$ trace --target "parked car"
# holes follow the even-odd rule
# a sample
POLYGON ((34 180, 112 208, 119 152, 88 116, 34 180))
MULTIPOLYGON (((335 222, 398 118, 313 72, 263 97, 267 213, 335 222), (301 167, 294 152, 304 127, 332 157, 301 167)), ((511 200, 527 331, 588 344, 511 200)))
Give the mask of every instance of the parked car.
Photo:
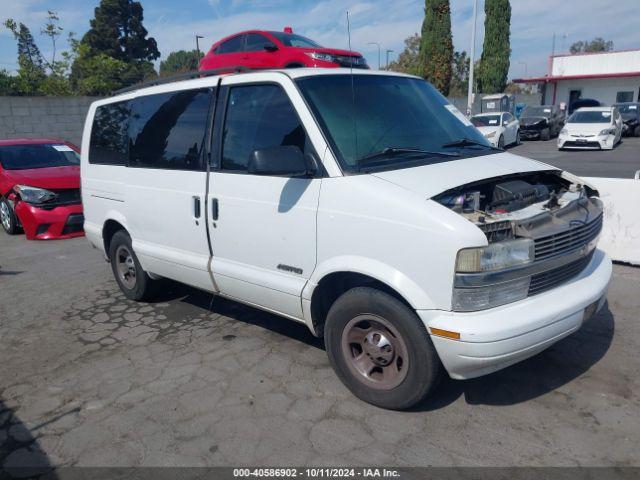
POLYGON ((294 33, 288 27, 284 32, 255 30, 242 32, 225 38, 213 45, 209 51, 200 62, 200 70, 242 66, 255 69, 260 68, 339 67, 350 67, 364 69, 369 68, 364 57, 358 52, 323 47, 312 40, 294 33))
POLYGON ((574 101, 569 105, 568 114, 571 115, 575 111, 581 108, 588 107, 592 107, 603 106, 600 101, 593 99, 585 98, 583 99, 578 99, 574 101))
POLYGON ((580 149, 613 149, 616 144, 620 141, 622 133, 622 119, 616 107, 585 107, 574 112, 567 121, 558 138, 558 148, 561 149, 575 148, 580 149))
POLYGON ((527 106, 523 111, 519 120, 521 138, 526 140, 535 139, 546 141, 553 137, 558 135, 564 124, 565 120, 565 112, 555 105, 544 105, 540 106, 527 106))
POLYGON ((493 146, 502 149, 508 145, 520 143, 520 128, 519 121, 511 114, 507 112, 501 113, 488 113, 475 115, 470 119, 473 124, 493 146))
POLYGON ((624 135, 640 137, 640 103, 618 103, 613 105, 619 111, 623 121, 623 130, 622 134, 624 135))
POLYGON ((40 240, 69 238, 83 235, 83 212, 80 193, 80 160, 78 148, 72 144, 54 139, 18 139, 0 141, 0 222, 4 230, 9 234, 16 234, 22 229, 29 240, 40 240))
POLYGON ((106 256, 124 296, 135 301, 152 298, 163 276, 306 324, 313 334, 324 337, 328 357, 339 378, 357 397, 384 408, 403 409, 416 404, 433 390, 442 371, 457 379, 479 377, 534 355, 576 330, 603 305, 612 270, 611 261, 596 245, 602 225, 602 204, 595 189, 584 181, 558 168, 495 149, 462 113, 423 79, 395 73, 358 70, 300 69, 211 76, 138 89, 91 104, 82 143, 82 191, 88 240, 106 256))

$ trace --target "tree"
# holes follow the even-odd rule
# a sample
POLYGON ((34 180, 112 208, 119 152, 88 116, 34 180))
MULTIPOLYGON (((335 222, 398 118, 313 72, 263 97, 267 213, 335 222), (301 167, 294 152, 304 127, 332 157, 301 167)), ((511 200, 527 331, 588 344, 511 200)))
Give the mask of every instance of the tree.
POLYGON ((573 43, 570 47, 570 53, 573 54, 581 53, 602 52, 606 52, 614 50, 614 45, 613 41, 606 41, 601 37, 596 37, 590 41, 580 41, 573 43))
POLYGON ((421 73, 420 62, 420 48, 421 38, 419 34, 416 33, 404 40, 405 48, 399 55, 396 61, 389 62, 388 70, 415 75, 421 73))
POLYGON ((193 71, 198 69, 199 64, 199 60, 203 58, 204 55, 201 51, 199 58, 196 50, 187 51, 183 50, 179 50, 170 53, 165 60, 161 61, 160 66, 160 76, 165 76, 177 73, 193 71))
POLYGON ((467 95, 469 72, 469 58, 467 55, 466 51, 459 52, 455 51, 453 55, 452 68, 452 76, 450 90, 450 95, 454 97, 461 97, 467 95))
POLYGON ((15 88, 17 93, 27 95, 41 93, 41 85, 46 76, 43 58, 39 49, 36 44, 30 31, 23 23, 17 23, 12 19, 8 19, 4 22, 4 26, 11 31, 18 44, 18 75, 15 81, 15 88))
POLYGON ((151 37, 147 38, 148 32, 143 25, 143 9, 139 1, 127 0, 101 0, 99 6, 95 8, 94 17, 90 22, 91 29, 81 39, 82 48, 77 49, 75 61, 72 70, 72 80, 76 86, 89 77, 94 77, 89 83, 96 86, 100 90, 114 84, 116 88, 131 85, 156 74, 152 62, 160 56, 155 39, 151 37), (105 72, 99 82, 92 68, 96 66, 96 62, 108 66, 111 73, 118 76, 108 79, 105 72))
POLYGON ((453 46, 451 29, 450 5, 449 0, 425 0, 425 17, 423 22, 420 49, 420 68, 423 77, 429 81, 445 95, 448 95, 450 86, 452 72, 451 67, 453 55, 453 46))
POLYGON ((478 87, 480 92, 484 93, 503 92, 506 86, 510 62, 510 29, 511 9, 509 0, 485 0, 485 36, 478 74, 478 87))

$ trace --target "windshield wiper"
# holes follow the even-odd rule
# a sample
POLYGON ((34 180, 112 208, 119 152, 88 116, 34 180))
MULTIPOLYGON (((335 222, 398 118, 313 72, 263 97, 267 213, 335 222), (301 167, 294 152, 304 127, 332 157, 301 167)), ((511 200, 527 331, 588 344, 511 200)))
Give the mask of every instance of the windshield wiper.
POLYGON ((502 149, 488 145, 478 141, 465 137, 442 145, 442 148, 448 148, 470 146, 479 146, 490 149, 498 151, 502 151, 502 149))
POLYGON ((397 155, 407 155, 412 157, 416 156, 425 157, 434 156, 455 157, 460 156, 456 153, 432 151, 428 151, 419 149, 398 147, 387 147, 379 151, 371 153, 357 159, 358 165, 359 165, 364 161, 387 157, 391 158, 397 155))

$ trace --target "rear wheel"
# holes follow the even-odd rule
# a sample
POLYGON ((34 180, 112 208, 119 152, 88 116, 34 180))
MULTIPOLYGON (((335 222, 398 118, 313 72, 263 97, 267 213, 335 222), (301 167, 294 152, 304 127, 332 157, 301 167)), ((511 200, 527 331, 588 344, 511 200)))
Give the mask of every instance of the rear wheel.
POLYGON ((110 242, 109 255, 112 268, 115 278, 120 288, 127 298, 137 301, 147 300, 151 298, 156 292, 157 281, 152 280, 149 276, 142 268, 133 250, 130 236, 123 229, 114 234, 110 242))
POLYGON ((12 235, 17 234, 19 230, 17 218, 11 206, 6 199, 0 199, 0 222, 3 228, 7 234, 12 235))
POLYGON ((434 389, 440 376, 441 364, 425 327, 412 309, 394 297, 377 289, 365 287, 358 287, 348 291, 336 300, 328 313, 325 326, 325 345, 330 362, 340 379, 354 395, 367 402, 384 408, 395 409, 406 409, 420 402, 434 389))

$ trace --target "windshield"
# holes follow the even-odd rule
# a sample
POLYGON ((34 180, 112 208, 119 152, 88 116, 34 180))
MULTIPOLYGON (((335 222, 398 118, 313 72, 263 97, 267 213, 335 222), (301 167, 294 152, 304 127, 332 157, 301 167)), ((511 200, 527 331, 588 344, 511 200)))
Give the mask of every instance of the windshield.
POLYGON ((619 112, 622 114, 637 114, 640 109, 640 104, 615 104, 617 105, 613 105, 618 108, 619 112))
POLYGON ((474 126, 479 127, 494 126, 498 126, 500 123, 500 115, 491 115, 489 116, 475 116, 470 119, 474 126))
POLYGON ((417 162, 430 163, 425 159, 441 162, 463 157, 494 153, 484 136, 452 105, 433 87, 424 80, 395 76, 369 75, 319 75, 296 80, 300 89, 338 158, 344 171, 358 171, 363 167, 362 160, 386 149, 394 153, 377 159, 376 166, 389 169, 413 166, 417 162), (462 139, 472 140, 452 148, 445 145, 462 139), (424 151, 421 159, 416 158, 419 154, 415 150, 424 151), (458 149, 461 155, 451 156, 458 149), (407 155, 408 148, 415 151, 407 155))
POLYGON ((572 114, 569 119, 567 123, 611 123, 611 111, 577 111, 572 114))
POLYGON ((20 170, 79 165, 80 161, 79 155, 69 147, 63 144, 35 144, 31 145, 22 145, 0 146, 0 163, 5 170, 20 170))
POLYGON ((321 47, 319 44, 305 37, 295 34, 288 33, 282 32, 268 32, 280 41, 284 45, 288 47, 315 48, 321 47))
POLYGON ((522 113, 521 117, 550 117, 552 113, 552 109, 550 107, 546 107, 542 106, 536 107, 528 106, 530 107, 526 107, 522 113))

